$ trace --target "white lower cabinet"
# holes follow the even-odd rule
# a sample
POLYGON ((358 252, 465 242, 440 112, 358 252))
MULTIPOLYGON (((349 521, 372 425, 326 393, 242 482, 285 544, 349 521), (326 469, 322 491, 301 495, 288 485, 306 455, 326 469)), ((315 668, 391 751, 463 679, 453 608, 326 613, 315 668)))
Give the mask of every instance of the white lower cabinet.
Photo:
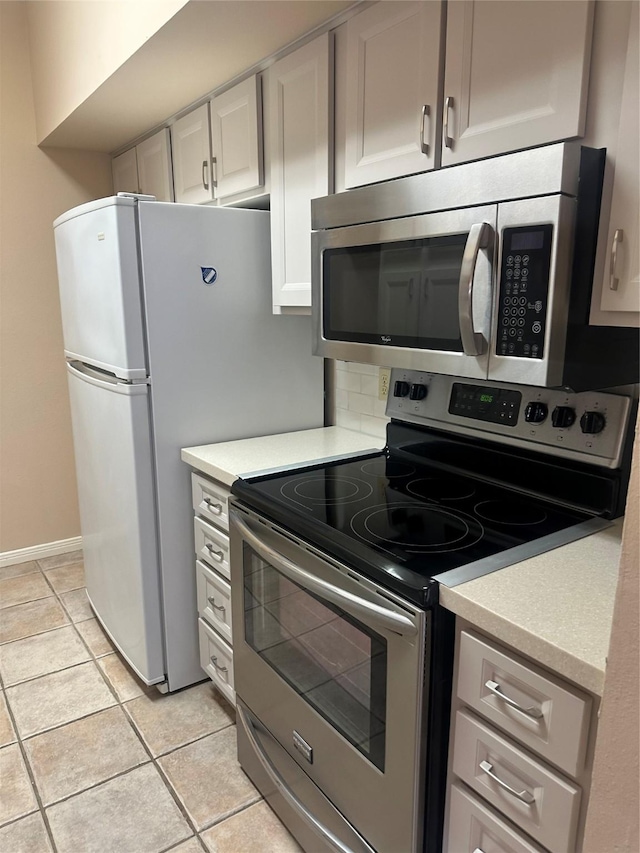
POLYGON ((194 519, 195 562, 200 653, 200 665, 227 700, 235 705, 233 665, 231 609, 231 588, 230 584, 228 503, 230 492, 225 485, 192 472, 192 491, 193 505, 196 515, 194 519))
POLYGON ((452 853, 475 853, 479 851, 486 853, 543 853, 543 849, 527 839, 481 800, 459 784, 454 782, 450 791, 450 809, 448 849, 452 853))
POLYGON ((590 730, 595 728, 593 697, 506 648, 460 623, 457 634, 452 721, 444 853, 577 853, 580 849, 590 782, 590 730))

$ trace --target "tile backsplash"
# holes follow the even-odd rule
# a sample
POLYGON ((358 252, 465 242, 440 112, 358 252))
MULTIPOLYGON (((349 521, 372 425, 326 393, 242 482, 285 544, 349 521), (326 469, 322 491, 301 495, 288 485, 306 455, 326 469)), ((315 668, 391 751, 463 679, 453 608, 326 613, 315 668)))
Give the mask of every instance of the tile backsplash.
POLYGON ((386 400, 378 400, 379 373, 383 368, 351 362, 337 361, 335 363, 336 371, 335 422, 338 426, 363 432, 382 439, 386 439, 386 426, 389 420, 385 415, 386 400))

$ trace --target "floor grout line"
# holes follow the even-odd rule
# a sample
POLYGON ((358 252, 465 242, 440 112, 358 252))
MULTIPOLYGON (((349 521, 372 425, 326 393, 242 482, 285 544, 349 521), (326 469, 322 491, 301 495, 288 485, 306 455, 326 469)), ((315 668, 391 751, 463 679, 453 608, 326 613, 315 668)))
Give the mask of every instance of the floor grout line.
POLYGON ((16 734, 17 741, 34 796, 38 805, 38 809, 42 817, 49 840, 52 847, 53 853, 57 853, 57 847, 54 840, 53 835, 37 783, 31 765, 29 761, 27 752, 22 739, 19 733, 12 707, 7 699, 7 712, 9 715, 16 734))
MULTIPOLYGON (((89 655, 89 659, 16 683, 7 688, 0 683, 7 699, 7 706, 18 744, 37 803, 37 809, 4 824, 2 828, 38 812, 41 814, 54 853, 59 853, 47 815, 47 810, 87 792, 150 764, 154 766, 164 785, 185 821, 192 835, 167 848, 163 848, 157 853, 169 853, 193 837, 205 853, 209 852, 200 834, 255 805, 264 799, 256 788, 256 799, 233 810, 199 829, 161 765, 160 760, 180 750, 234 726, 236 720, 230 720, 227 724, 174 747, 155 757, 126 705, 145 695, 143 694, 122 700, 98 661, 112 653, 122 660, 116 649, 99 656, 95 654, 76 625, 95 617, 93 613, 88 617, 75 621, 61 596, 69 592, 74 592, 85 587, 59 592, 55 590, 46 572, 65 567, 57 566, 45 571, 36 560, 38 568, 52 591, 52 595, 35 601, 55 598, 69 622, 52 628, 7 641, 1 645, 46 634, 62 628, 72 627, 89 655), (120 708, 127 722, 149 759, 51 803, 44 805, 25 744, 37 737, 115 708, 120 708), (93 662, 116 704, 90 712, 79 717, 24 737, 18 732, 15 717, 6 696, 7 689, 36 681, 41 678, 81 666, 93 662)), ((190 685, 184 690, 188 690, 197 685, 190 685)), ((66 565, 80 562, 76 560, 66 565)), ((232 712, 234 706, 228 705, 232 712)), ((205 677, 201 683, 207 683, 205 677)))

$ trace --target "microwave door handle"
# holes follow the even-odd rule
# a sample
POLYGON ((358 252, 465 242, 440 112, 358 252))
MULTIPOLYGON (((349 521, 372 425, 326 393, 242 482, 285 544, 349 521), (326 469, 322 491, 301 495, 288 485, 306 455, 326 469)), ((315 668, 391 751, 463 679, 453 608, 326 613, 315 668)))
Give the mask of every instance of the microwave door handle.
POLYGON ((389 630, 402 636, 414 636, 418 629, 411 619, 379 605, 365 600, 322 579, 301 568, 261 540, 253 531, 236 513, 232 512, 230 516, 233 524, 255 552, 266 561, 270 563, 289 579, 330 602, 351 612, 370 624, 389 630))
POLYGON ((478 254, 480 250, 490 247, 493 237, 493 229, 489 223, 484 222, 473 224, 470 229, 463 255, 460 274, 458 306, 459 310, 459 324, 464 355, 474 356, 481 355, 485 349, 486 341, 482 333, 475 331, 473 321, 473 283, 478 254))

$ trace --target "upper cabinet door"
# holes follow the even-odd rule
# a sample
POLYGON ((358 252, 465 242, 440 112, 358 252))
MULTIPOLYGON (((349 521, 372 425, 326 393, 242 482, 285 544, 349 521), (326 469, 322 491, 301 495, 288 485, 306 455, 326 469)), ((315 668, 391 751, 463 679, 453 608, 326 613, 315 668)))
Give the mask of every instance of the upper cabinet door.
POLYGON ((173 201, 173 182, 171 162, 169 129, 164 128, 136 146, 140 192, 153 195, 160 201, 173 201))
POLYGON ((113 185, 114 195, 120 192, 139 193, 138 171, 136 148, 134 147, 112 159, 112 167, 113 185))
POLYGON ((350 19, 347 24, 345 184, 348 188, 430 169, 435 166, 437 121, 439 116, 438 91, 442 6, 440 2, 379 2, 350 19))
POLYGON ((327 33, 283 58, 268 69, 271 188, 271 224, 273 303, 276 313, 284 307, 311 307, 311 199, 331 193, 329 153, 329 116, 333 106, 330 100, 332 56, 332 36, 327 33))
POLYGON ((500 0, 458 0, 448 4, 444 98, 442 166, 583 135, 584 131, 593 15, 593 4, 584 0, 569 0, 504 2, 500 0))
POLYGON ((602 292, 601 311, 635 312, 635 318, 628 317, 634 325, 639 325, 640 299, 640 225, 639 202, 640 173, 639 164, 640 157, 639 144, 640 133, 639 110, 640 99, 639 82, 639 7, 635 2, 632 7, 621 107, 619 130, 615 159, 613 189, 608 237, 608 255, 602 292))
POLYGON ((211 143, 209 113, 209 104, 204 104, 175 122, 171 129, 172 153, 176 202, 191 203, 204 203, 213 200, 211 165, 211 143))
POLYGON ((254 75, 211 100, 211 118, 216 179, 215 195, 218 199, 260 188, 263 184, 263 165, 262 160, 260 79, 254 75))

